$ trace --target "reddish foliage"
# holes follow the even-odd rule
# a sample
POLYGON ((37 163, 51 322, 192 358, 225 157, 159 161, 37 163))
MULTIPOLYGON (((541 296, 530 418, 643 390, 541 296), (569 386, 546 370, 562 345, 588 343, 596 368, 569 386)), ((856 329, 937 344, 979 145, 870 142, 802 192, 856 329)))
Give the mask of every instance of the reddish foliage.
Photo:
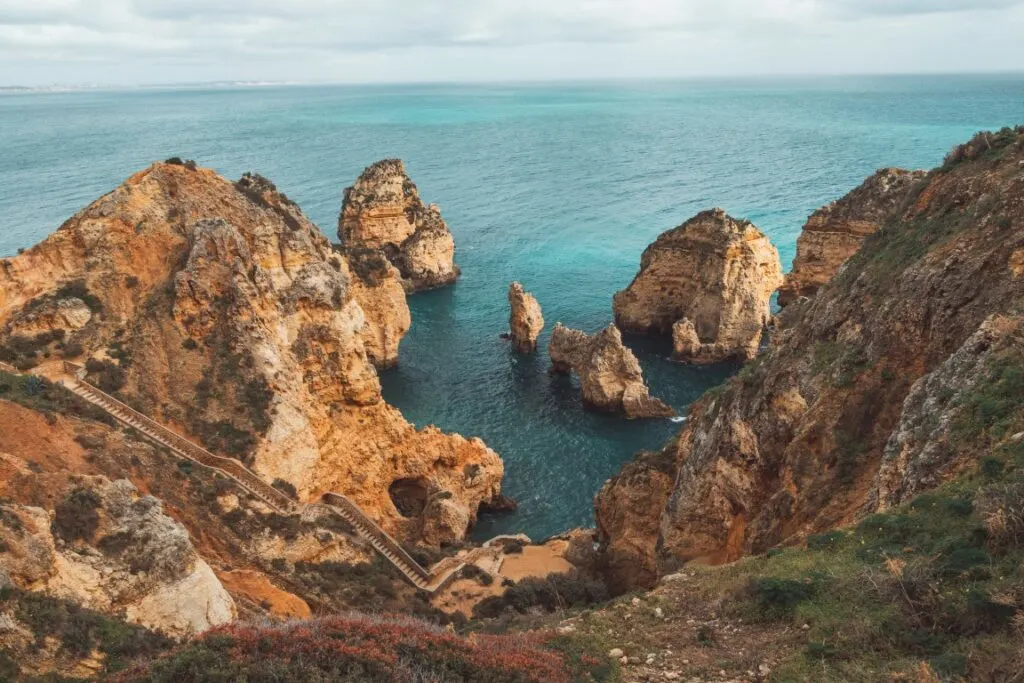
POLYGON ((118 681, 204 681, 214 674, 227 678, 242 676, 261 681, 260 673, 285 674, 298 680, 305 677, 358 675, 359 680, 397 682, 426 676, 445 680, 502 683, 571 683, 574 677, 563 655, 544 648, 542 637, 522 635, 491 636, 475 634, 466 638, 411 620, 389 620, 358 616, 337 616, 282 625, 231 625, 214 630, 181 647, 168 656, 124 673, 118 681))

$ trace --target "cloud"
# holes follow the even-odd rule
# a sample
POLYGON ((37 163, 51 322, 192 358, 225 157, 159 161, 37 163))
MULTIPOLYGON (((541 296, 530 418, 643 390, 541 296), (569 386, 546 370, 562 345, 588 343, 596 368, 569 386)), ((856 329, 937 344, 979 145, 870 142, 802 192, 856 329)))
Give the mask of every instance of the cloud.
POLYGON ((1006 9, 1023 4, 1021 0, 823 0, 822 5, 849 16, 880 15, 898 16, 943 13, 971 12, 1006 9))
MULTIPOLYGON (((503 59, 536 59, 523 49, 575 63, 580 55, 598 55, 608 46, 631 46, 635 53, 615 51, 642 71, 643 60, 653 58, 653 44, 668 45, 657 54, 677 54, 686 70, 716 71, 718 63, 748 62, 747 70, 757 73, 772 61, 765 54, 791 55, 795 45, 812 45, 821 35, 863 44, 866 51, 873 31, 860 27, 868 39, 857 37, 849 27, 873 21, 880 30, 911 15, 976 14, 978 10, 1012 13, 1024 0, 371 0, 19 0, 0 0, 0 69, 7 64, 29 65, 28 73, 77 73, 75 62, 110 64, 112 69, 125 70, 130 59, 136 71, 151 74, 165 73, 188 79, 206 76, 251 78, 267 71, 294 73, 293 78, 328 78, 343 65, 371 71, 374 64, 398 64, 402 61, 430 59, 457 52, 464 61, 503 59), (746 43, 758 43, 762 52, 744 57, 746 43)), ((904 28, 904 43, 926 45, 937 28, 904 28)), ((818 47, 811 70, 827 57, 818 47)), ((664 66, 651 64, 649 70, 658 71, 664 66)))

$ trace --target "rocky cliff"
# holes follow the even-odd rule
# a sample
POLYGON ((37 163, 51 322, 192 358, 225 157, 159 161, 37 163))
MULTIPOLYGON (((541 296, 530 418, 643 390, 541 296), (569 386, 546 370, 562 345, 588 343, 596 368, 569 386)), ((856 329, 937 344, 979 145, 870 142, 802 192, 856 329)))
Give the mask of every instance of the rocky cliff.
POLYGON ((18 588, 39 591, 103 612, 123 612, 127 620, 176 637, 192 635, 232 620, 236 614, 234 603, 208 564, 197 554, 184 527, 163 514, 160 501, 150 496, 140 496, 129 482, 123 480, 112 482, 99 477, 85 479, 58 502, 54 511, 18 505, 0 505, 0 534, 5 551, 0 554, 0 569, 18 588))
POLYGON ((867 511, 889 506, 947 479, 1020 432, 1024 397, 1019 369, 1021 361, 1019 316, 1024 286, 1024 128, 982 135, 953 151, 945 165, 917 181, 897 207, 837 276, 823 286, 814 298, 787 306, 769 350, 723 387, 709 392, 690 408, 688 424, 656 459, 641 458, 605 485, 595 501, 605 561, 620 587, 649 583, 650 577, 691 559, 730 560, 849 522, 867 511), (648 500, 636 488, 669 478, 672 486, 652 486, 648 500), (645 504, 622 513, 623 501, 645 500, 645 504))
POLYGON ((401 160, 387 158, 366 168, 354 185, 345 189, 338 231, 344 249, 378 249, 397 267, 409 291, 418 291, 454 283, 460 271, 454 263, 455 244, 437 206, 424 204, 415 185, 408 176, 401 160))
MULTIPOLYGON (((408 538, 419 538, 423 529, 438 526, 423 517, 425 505, 399 506, 389 492, 413 489, 418 500, 443 492, 460 511, 458 519, 473 522, 479 504, 498 495, 502 473, 501 459, 479 440, 444 434, 432 426, 418 431, 382 400, 372 356, 385 363, 406 323, 391 270, 337 253, 295 204, 260 176, 247 175, 234 184, 194 164, 164 163, 147 168, 70 219, 48 239, 18 256, 0 262, 0 356, 23 367, 61 356, 87 361, 91 381, 119 395, 161 422, 178 427, 209 448, 242 459, 270 482, 280 479, 293 485, 304 500, 329 489, 348 494, 384 527, 408 538), (386 319, 399 322, 366 324, 386 319)), ((449 536, 462 537, 466 528, 444 530, 449 536)))
POLYGON ((544 326, 544 321, 541 308, 535 297, 525 291, 519 282, 512 282, 509 288, 508 297, 510 308, 510 339, 520 353, 531 353, 536 350, 537 339, 544 326))
POLYGON ((802 296, 813 296, 821 286, 835 275, 843 264, 858 250, 865 238, 878 230, 884 221, 901 203, 913 185, 925 175, 924 171, 911 172, 900 169, 886 168, 878 171, 857 188, 842 198, 819 209, 808 219, 797 242, 797 252, 792 271, 786 277, 785 282, 779 290, 778 302, 782 307, 802 296))
POLYGON ((770 317, 769 299, 782 280, 778 252, 751 222, 735 220, 719 208, 701 213, 679 226, 662 234, 644 252, 639 273, 627 289, 615 295, 613 305, 617 325, 627 332, 673 334, 676 357, 695 363, 711 363, 733 358, 747 360, 756 355, 764 328, 770 317))
POLYGON ((622 414, 631 419, 675 416, 675 411, 663 402, 650 396, 642 375, 642 370, 634 354, 624 345, 618 328, 612 325, 592 336, 578 330, 567 328, 558 323, 552 333, 549 349, 553 372, 567 374, 572 371, 579 377, 583 402, 587 406, 596 410, 622 414))

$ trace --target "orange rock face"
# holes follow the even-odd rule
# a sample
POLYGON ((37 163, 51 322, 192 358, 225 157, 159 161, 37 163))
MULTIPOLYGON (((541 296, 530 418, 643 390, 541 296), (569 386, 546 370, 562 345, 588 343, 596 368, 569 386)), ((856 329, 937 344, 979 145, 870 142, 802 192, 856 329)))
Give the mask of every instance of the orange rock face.
POLYGON ((814 295, 822 285, 829 281, 859 248, 865 239, 880 228, 884 219, 894 212, 907 195, 913 185, 924 177, 924 171, 911 172, 900 169, 885 168, 878 171, 857 188, 839 200, 831 203, 815 212, 808 220, 797 242, 797 253, 792 270, 779 290, 779 305, 786 306, 798 297, 814 295))
POLYGON ((554 328, 549 346, 553 372, 565 373, 574 372, 580 380, 582 398, 585 405, 596 410, 622 414, 631 419, 670 417, 676 412, 664 402, 650 396, 638 361, 632 351, 623 344, 620 331, 613 324, 593 336, 559 325, 554 328))
POLYGON ((642 255, 640 271, 628 288, 615 295, 613 305, 617 325, 623 330, 636 333, 674 334, 676 357, 693 363, 712 363, 731 358, 750 359, 756 355, 764 328, 770 316, 769 299, 783 280, 777 250, 752 223, 733 219, 720 209, 701 213, 680 226, 662 234, 642 255))
MULTIPOLYGON (((233 184, 209 170, 176 164, 155 164, 83 210, 43 242, 16 257, 0 261, 0 339, 9 349, 12 337, 34 340, 12 359, 24 365, 71 352, 92 359, 90 380, 120 393, 153 418, 180 429, 213 450, 242 459, 266 479, 290 481, 303 499, 331 490, 347 494, 390 531, 417 539, 426 520, 401 514, 388 492, 397 480, 414 480, 430 493, 445 492, 471 524, 480 503, 498 495, 503 469, 500 458, 479 440, 441 433, 437 428, 416 429, 382 399, 373 360, 386 365, 397 354, 397 341, 408 327, 408 310, 390 265, 376 281, 371 268, 353 274, 363 263, 335 250, 296 205, 260 176, 247 175, 233 184), (60 340, 34 337, 40 330, 55 331, 60 340), (74 316, 48 313, 73 309, 74 316)), ((467 531, 462 528, 445 531, 458 538, 467 531)))
POLYGON ((508 296, 510 307, 510 332, 512 342, 520 353, 530 353, 536 350, 537 339, 544 326, 544 320, 540 306, 535 297, 525 291, 520 283, 514 282, 510 285, 508 296))
POLYGON ((424 205, 415 185, 407 175, 403 163, 396 159, 381 160, 365 169, 354 185, 345 189, 338 233, 344 249, 379 249, 397 268, 410 292, 452 284, 460 274, 454 262, 455 242, 436 205, 424 205))

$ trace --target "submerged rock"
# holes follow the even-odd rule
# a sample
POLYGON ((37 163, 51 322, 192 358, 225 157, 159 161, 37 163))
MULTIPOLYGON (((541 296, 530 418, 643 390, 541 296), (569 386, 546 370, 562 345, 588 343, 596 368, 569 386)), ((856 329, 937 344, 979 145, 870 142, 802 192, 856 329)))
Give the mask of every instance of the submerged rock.
POLYGON ((857 188, 842 198, 823 207, 812 214, 797 241, 797 252, 792 271, 786 276, 784 284, 779 289, 778 304, 784 307, 801 297, 813 296, 823 284, 829 281, 858 249, 866 238, 877 231, 886 217, 895 211, 908 194, 912 186, 926 175, 923 171, 912 172, 900 169, 886 168, 876 172, 857 188))
POLYGON ((386 159, 375 163, 364 170, 354 185, 345 189, 338 233, 343 247, 347 249, 369 248, 380 249, 400 273, 409 291, 418 291, 454 283, 460 272, 454 262, 455 242, 436 205, 424 205, 416 186, 407 175, 402 160, 386 159))
POLYGON ((582 399, 585 405, 596 410, 623 414, 629 419, 644 418, 671 417, 677 413, 664 402, 650 396, 638 361, 632 351, 624 345, 618 328, 612 325, 592 336, 563 326, 559 322, 553 330, 549 348, 553 372, 564 373, 575 372, 580 379, 582 399))
POLYGON ((734 358, 746 360, 756 356, 764 329, 770 317, 769 298, 783 280, 777 249, 752 223, 734 219, 718 208, 701 213, 678 227, 663 233, 643 253, 640 271, 628 288, 615 295, 613 305, 617 325, 623 330, 636 333, 674 334, 675 354, 679 359, 697 363, 711 363, 734 358))
POLYGON ((537 339, 544 326, 544 321, 541 308, 535 297, 525 291, 519 282, 512 282, 509 288, 508 295, 510 307, 510 338, 518 351, 522 353, 531 353, 536 350, 537 339))

